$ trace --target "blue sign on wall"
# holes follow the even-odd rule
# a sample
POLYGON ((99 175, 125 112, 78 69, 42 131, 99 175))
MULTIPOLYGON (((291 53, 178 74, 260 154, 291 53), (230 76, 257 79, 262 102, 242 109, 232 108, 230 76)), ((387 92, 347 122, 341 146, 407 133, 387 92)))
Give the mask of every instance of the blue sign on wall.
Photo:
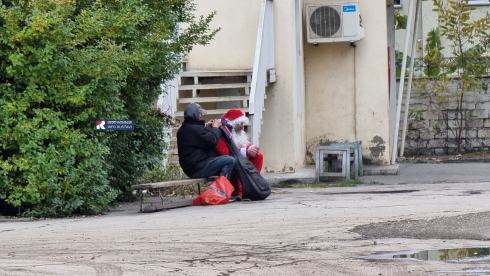
POLYGON ((347 6, 343 6, 343 12, 355 12, 356 10, 356 6, 354 5, 349 5, 347 6))

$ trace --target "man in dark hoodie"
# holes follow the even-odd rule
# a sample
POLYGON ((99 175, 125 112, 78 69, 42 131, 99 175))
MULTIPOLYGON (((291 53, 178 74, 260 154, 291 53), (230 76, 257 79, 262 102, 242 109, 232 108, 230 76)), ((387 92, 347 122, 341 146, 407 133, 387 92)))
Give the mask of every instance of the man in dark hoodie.
POLYGON ((201 116, 207 114, 206 110, 202 109, 200 105, 196 103, 191 103, 185 108, 184 115, 184 121, 181 127, 177 133, 177 138, 179 161, 182 168, 186 175, 192 178, 205 178, 217 175, 222 175, 230 180, 235 163, 234 157, 229 156, 223 156, 215 157, 214 149, 217 145, 221 136, 221 132, 218 128, 221 124, 219 120, 210 120, 206 125, 201 116))

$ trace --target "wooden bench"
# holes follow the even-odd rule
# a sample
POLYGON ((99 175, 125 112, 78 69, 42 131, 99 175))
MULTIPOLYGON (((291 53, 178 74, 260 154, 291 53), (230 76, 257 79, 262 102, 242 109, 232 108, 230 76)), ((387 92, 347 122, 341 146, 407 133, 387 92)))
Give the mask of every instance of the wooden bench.
POLYGON ((208 178, 190 179, 178 180, 153 183, 133 185, 130 187, 134 195, 136 195, 138 191, 141 191, 141 195, 139 204, 140 212, 151 212, 164 210, 181 207, 190 206, 192 205, 193 200, 185 200, 177 202, 167 203, 164 202, 163 198, 161 198, 161 207, 152 205, 147 207, 143 210, 143 200, 144 194, 146 194, 148 189, 154 189, 172 187, 198 184, 198 194, 202 193, 200 183, 212 183, 219 177, 213 176, 208 178))

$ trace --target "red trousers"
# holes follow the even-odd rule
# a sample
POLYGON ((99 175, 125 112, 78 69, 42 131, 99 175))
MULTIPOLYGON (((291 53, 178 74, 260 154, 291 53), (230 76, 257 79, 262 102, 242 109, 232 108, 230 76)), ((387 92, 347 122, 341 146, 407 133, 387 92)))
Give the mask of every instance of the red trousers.
MULTIPOLYGON (((233 191, 232 195, 238 195, 242 196, 246 195, 243 189, 240 181, 237 176, 235 172, 233 172, 231 182, 234 187, 234 191, 233 191)), ((248 157, 248 160, 256 167, 260 174, 263 163, 263 157, 262 153, 258 153, 255 158, 252 158, 248 157)))

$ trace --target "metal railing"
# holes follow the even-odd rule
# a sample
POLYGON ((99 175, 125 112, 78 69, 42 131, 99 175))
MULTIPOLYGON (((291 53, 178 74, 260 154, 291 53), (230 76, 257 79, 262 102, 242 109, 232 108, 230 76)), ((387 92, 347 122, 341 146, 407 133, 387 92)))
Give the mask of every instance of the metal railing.
POLYGON ((265 91, 267 83, 267 72, 274 68, 274 40, 273 17, 273 0, 262 0, 259 20, 256 44, 254 61, 250 94, 249 103, 249 113, 251 120, 251 124, 252 128, 251 135, 252 144, 258 145, 261 133, 262 117, 262 113, 264 109, 265 91))

